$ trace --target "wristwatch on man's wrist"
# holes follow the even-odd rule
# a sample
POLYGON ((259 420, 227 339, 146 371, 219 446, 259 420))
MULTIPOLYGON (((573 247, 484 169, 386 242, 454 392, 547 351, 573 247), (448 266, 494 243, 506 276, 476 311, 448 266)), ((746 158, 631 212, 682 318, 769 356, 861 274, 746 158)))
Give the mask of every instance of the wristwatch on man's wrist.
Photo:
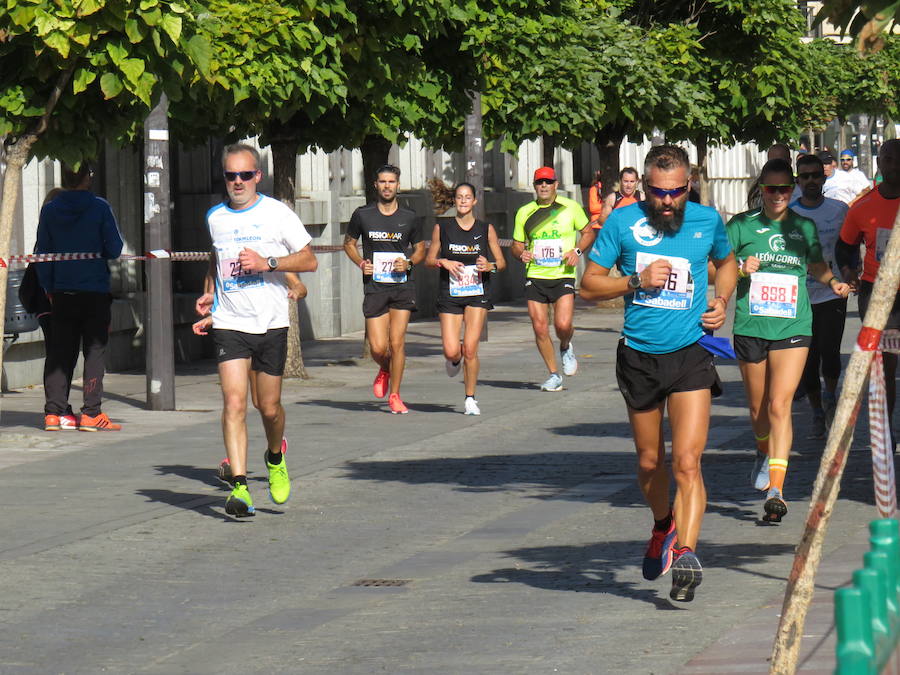
POLYGON ((641 288, 642 285, 640 273, 634 273, 629 277, 628 282, 628 288, 632 290, 637 290, 641 288))
POLYGON ((583 250, 577 247, 574 250, 577 256, 581 257, 583 254, 583 250))
POLYGON ((277 257, 271 256, 267 258, 267 264, 270 271, 274 271, 277 269, 279 262, 277 257))

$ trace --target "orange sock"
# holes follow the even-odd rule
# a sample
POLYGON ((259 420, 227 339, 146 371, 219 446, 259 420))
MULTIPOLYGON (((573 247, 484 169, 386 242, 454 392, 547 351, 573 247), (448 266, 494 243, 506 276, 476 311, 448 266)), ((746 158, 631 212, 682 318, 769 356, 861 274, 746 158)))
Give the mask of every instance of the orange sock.
POLYGON ((776 488, 782 492, 787 470, 788 460, 784 460, 769 458, 769 488, 776 488))
POLYGON ((758 452, 768 455, 768 446, 769 434, 767 433, 762 436, 755 436, 756 443, 758 452))

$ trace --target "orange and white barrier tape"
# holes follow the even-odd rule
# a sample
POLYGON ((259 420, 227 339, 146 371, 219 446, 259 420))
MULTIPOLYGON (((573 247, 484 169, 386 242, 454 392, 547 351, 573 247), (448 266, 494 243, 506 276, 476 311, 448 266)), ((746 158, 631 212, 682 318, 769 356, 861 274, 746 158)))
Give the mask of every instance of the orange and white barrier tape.
POLYGON ((877 350, 874 355, 870 368, 869 387, 869 411, 870 443, 872 452, 874 488, 876 507, 881 518, 894 518, 897 514, 897 504, 896 483, 894 469, 894 449, 892 441, 886 394, 882 350, 877 350))
MULTIPOLYGON (((0 267, 7 267, 13 262, 30 263, 53 262, 79 260, 102 259, 102 254, 94 252, 78 252, 74 253, 49 253, 12 255, 5 258, 0 257, 0 267)), ((113 260, 126 261, 142 261, 156 259, 169 259, 180 262, 203 261, 208 260, 210 256, 209 251, 172 251, 160 249, 146 252, 142 255, 124 254, 113 260)), ((343 245, 314 245, 310 247, 314 253, 339 252, 344 250, 343 245)), ((498 241, 501 247, 509 247, 513 244, 513 239, 502 239, 498 241)), ((425 242, 427 247, 430 242, 425 242)))

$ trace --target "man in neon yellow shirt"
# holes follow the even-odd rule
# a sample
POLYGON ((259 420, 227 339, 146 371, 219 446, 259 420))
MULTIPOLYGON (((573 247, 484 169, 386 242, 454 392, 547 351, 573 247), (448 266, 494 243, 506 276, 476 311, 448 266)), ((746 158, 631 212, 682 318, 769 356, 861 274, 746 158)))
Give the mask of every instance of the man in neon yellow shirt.
POLYGON ((582 206, 570 199, 557 195, 558 181, 553 167, 540 167, 534 175, 535 200, 522 206, 516 214, 511 253, 526 264, 525 295, 538 349, 549 371, 549 377, 541 386, 542 391, 560 391, 563 387, 562 377, 558 371, 549 330, 549 304, 554 305, 554 326, 560 342, 560 353, 564 375, 571 376, 577 372, 577 362, 572 344, 576 266, 579 258, 592 244, 595 236, 582 206))

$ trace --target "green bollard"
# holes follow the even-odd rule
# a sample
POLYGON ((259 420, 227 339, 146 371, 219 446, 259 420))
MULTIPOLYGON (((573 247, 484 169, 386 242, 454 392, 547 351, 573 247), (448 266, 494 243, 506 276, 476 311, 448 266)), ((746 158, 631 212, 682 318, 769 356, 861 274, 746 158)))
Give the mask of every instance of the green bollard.
POLYGON ((898 605, 896 594, 890 592, 893 587, 892 585, 891 572, 894 566, 887 553, 880 550, 874 550, 864 554, 864 564, 866 569, 874 570, 883 575, 885 593, 883 597, 886 606, 887 618, 889 629, 897 626, 900 622, 900 605, 898 605))
POLYGON ((894 601, 895 606, 900 596, 900 523, 895 519, 880 519, 870 522, 870 543, 872 551, 882 551, 886 553, 889 561, 888 578, 895 588, 894 601))
MULTIPOLYGON (((887 656, 893 652, 893 643, 890 639, 890 627, 886 602, 887 584, 883 572, 879 569, 871 569, 867 564, 867 569, 858 569, 853 574, 853 585, 862 590, 868 599, 871 618, 873 642, 875 646, 876 664, 880 667, 887 656)), ((868 557, 872 552, 866 554, 868 557)))
POLYGON ((865 591, 855 587, 838 589, 835 593, 835 623, 837 630, 836 661, 835 675, 876 675, 875 654, 872 630, 872 622, 865 591))

